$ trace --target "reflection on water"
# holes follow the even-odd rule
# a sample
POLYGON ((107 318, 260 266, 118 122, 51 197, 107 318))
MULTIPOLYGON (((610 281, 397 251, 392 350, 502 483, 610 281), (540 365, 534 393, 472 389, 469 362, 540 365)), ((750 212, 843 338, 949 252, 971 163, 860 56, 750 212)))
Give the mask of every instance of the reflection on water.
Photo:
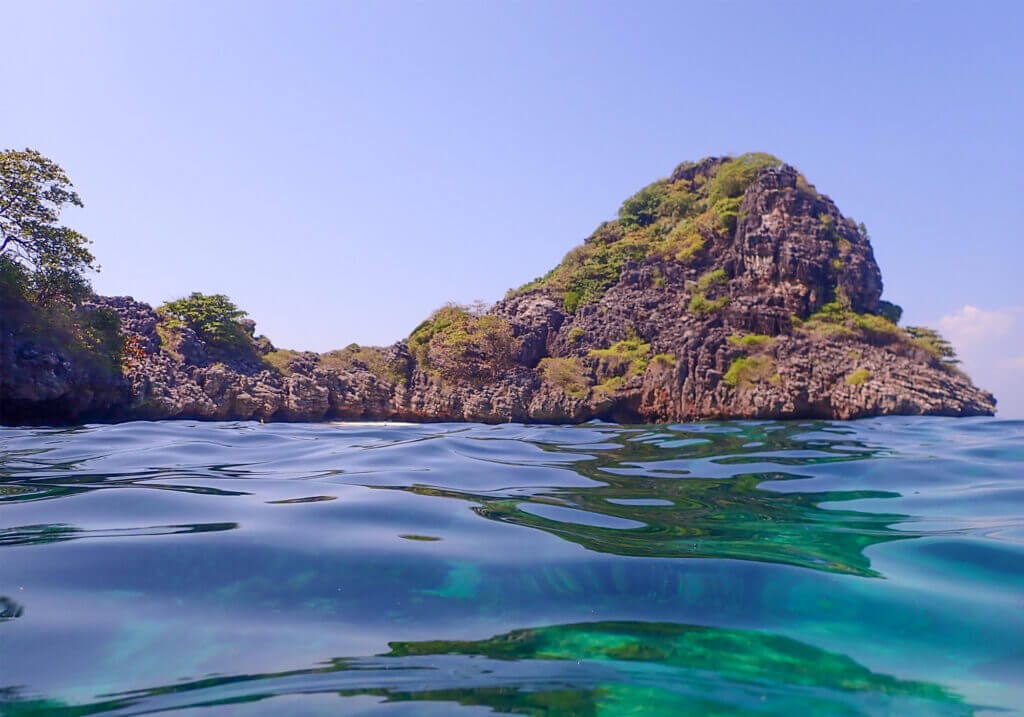
POLYGON ((210 532, 236 529, 237 523, 215 523, 195 525, 169 525, 132 528, 84 529, 69 525, 59 524, 31 525, 0 529, 0 546, 29 545, 88 538, 123 538, 135 536, 151 536, 210 532))
POLYGON ((914 537, 912 532, 890 530, 892 524, 909 519, 907 515, 821 509, 819 504, 898 496, 886 491, 843 491, 808 494, 775 492, 759 488, 764 481, 792 480, 802 477, 784 473, 739 474, 727 481, 692 478, 684 480, 662 478, 648 479, 601 474, 599 466, 580 466, 580 472, 608 485, 580 490, 562 489, 515 499, 423 486, 400 487, 416 494, 454 498, 481 503, 473 510, 485 518, 541 529, 600 553, 669 558, 729 558, 783 563, 838 572, 875 576, 863 549, 877 543, 914 537))
POLYGON ((0 596, 0 620, 5 620, 20 617, 23 613, 23 608, 16 602, 8 596, 0 596))
POLYGON ((1024 424, 995 420, 889 419, 857 422, 746 422, 648 427, 297 425, 143 423, 73 429, 0 429, 0 714, 137 714, 179 710, 207 714, 479 714, 580 715, 773 714, 965 714, 1024 705, 1024 494, 1024 424))
MULTIPOLYGON (((809 475, 764 469, 780 465, 811 468, 827 464, 867 460, 882 453, 827 423, 754 423, 734 427, 713 425, 700 432, 638 432, 617 447, 573 464, 574 471, 602 485, 533 492, 524 496, 447 490, 426 485, 398 486, 414 493, 479 502, 474 510, 483 517, 544 530, 598 552, 664 558, 730 558, 783 563, 874 577, 864 550, 872 544, 915 537, 912 532, 890 530, 892 524, 909 519, 907 515, 822 509, 820 504, 899 496, 893 491, 855 490, 806 493, 763 489, 763 483, 803 479, 809 475), (760 467, 760 472, 745 472, 749 467, 760 467)), ((540 444, 546 450, 564 454, 565 447, 540 444)))
POLYGON ((67 705, 52 701, 19 698, 16 692, 7 692, 5 714, 81 715, 117 711, 137 713, 268 700, 300 691, 304 694, 333 694, 342 699, 370 695, 388 702, 447 702, 465 706, 486 706, 499 713, 538 715, 790 714, 799 708, 817 714, 855 714, 864 710, 888 714, 973 715, 975 709, 939 685, 875 673, 846 656, 821 650, 778 635, 677 624, 610 622, 516 630, 484 640, 393 643, 389 652, 374 658, 338 658, 316 668, 274 673, 228 675, 117 694, 91 704, 67 705))

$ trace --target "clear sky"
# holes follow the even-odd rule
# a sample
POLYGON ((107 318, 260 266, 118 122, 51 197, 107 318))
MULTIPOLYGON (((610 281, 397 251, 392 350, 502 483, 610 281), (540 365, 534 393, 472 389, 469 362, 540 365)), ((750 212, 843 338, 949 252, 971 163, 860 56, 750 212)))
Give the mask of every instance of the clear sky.
POLYGON ((324 350, 355 342, 384 345, 406 335, 428 312, 447 301, 494 300, 550 268, 636 189, 668 173, 678 162, 714 154, 768 151, 795 165, 846 214, 868 225, 889 298, 905 307, 905 323, 933 325, 954 340, 976 382, 996 392, 1003 416, 1024 416, 1024 179, 1024 3, 1018 2, 557 2, 384 2, 0 1, 0 23, 5 29, 0 147, 36 148, 65 167, 87 204, 64 219, 91 238, 104 271, 93 279, 96 290, 157 303, 195 291, 227 294, 281 347, 324 350))

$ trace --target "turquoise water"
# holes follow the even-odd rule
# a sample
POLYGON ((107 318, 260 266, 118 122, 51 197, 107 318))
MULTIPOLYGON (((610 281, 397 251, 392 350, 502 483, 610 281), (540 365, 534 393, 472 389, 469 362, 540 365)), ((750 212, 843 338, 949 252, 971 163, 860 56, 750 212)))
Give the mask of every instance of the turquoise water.
POLYGON ((664 426, 335 425, 161 422, 60 429, 0 428, 0 714, 361 715, 722 715, 753 714, 919 715, 1024 714, 1024 421, 891 418, 854 422, 743 422, 664 426))

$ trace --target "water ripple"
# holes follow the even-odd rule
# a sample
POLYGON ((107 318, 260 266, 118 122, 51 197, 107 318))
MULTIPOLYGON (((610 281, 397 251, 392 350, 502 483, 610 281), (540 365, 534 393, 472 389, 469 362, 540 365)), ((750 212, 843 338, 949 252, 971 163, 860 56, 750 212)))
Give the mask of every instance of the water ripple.
POLYGON ((972 714, 1024 705, 1019 675, 1024 667, 1024 421, 891 418, 852 422, 758 421, 632 427, 595 423, 579 426, 143 422, 67 429, 0 429, 0 714, 139 714, 160 711, 261 714, 410 713, 627 714, 729 713, 972 714))

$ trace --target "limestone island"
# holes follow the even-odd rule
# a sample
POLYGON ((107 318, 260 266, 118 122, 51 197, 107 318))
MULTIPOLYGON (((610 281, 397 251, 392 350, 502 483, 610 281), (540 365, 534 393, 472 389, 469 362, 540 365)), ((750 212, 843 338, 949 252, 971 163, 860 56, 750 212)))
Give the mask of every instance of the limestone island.
POLYGON ((846 217, 797 170, 770 155, 759 153, 689 162, 625 200, 616 218, 601 225, 556 267, 487 308, 448 305, 435 311, 405 338, 388 347, 351 346, 321 354, 277 349, 225 296, 196 294, 155 308, 127 297, 101 297, 83 289, 70 300, 40 299, 30 266, 0 255, 0 422, 53 424, 171 418, 286 421, 366 420, 576 423, 598 418, 625 423, 694 421, 704 419, 850 419, 893 414, 963 416, 994 414, 995 397, 975 387, 957 366, 951 346, 932 329, 899 325, 902 309, 881 299, 883 283, 865 227, 846 217))

